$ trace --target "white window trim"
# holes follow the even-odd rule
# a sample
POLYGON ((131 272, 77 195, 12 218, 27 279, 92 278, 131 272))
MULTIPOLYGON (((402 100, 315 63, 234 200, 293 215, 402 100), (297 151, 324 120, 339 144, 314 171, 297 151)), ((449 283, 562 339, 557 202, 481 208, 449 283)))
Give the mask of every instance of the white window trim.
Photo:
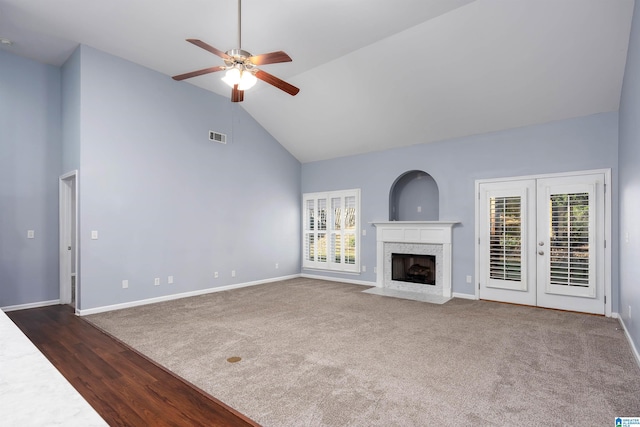
MULTIPOLYGON (((302 199, 302 216, 303 220, 302 235, 302 269, 308 269, 323 270, 336 272, 355 273, 360 273, 360 248, 361 242, 360 231, 361 216, 360 189, 345 190, 326 192, 304 193, 302 199), (332 231, 330 228, 331 218, 331 198, 340 198, 344 201, 345 197, 355 197, 356 210, 354 231, 355 243, 355 264, 338 263, 332 262, 330 254, 329 244, 332 231), (326 208, 328 213, 326 234, 327 236, 327 254, 326 261, 311 261, 306 259, 306 234, 314 230, 309 229, 309 224, 307 208, 307 201, 314 200, 314 208, 317 209, 318 201, 323 199, 326 201, 326 208)), ((342 227, 341 234, 346 233, 342 227)), ((315 252, 318 253, 317 246, 315 252)), ((317 238, 314 243, 317 244, 317 238)))

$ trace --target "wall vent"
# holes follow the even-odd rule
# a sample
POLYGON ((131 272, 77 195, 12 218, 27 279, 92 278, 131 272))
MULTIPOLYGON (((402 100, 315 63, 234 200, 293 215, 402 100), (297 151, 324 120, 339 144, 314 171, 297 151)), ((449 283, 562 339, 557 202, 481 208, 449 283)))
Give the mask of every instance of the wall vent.
POLYGON ((224 144, 226 144, 227 137, 226 134, 221 133, 213 131, 209 131, 209 139, 212 141, 218 142, 224 144))

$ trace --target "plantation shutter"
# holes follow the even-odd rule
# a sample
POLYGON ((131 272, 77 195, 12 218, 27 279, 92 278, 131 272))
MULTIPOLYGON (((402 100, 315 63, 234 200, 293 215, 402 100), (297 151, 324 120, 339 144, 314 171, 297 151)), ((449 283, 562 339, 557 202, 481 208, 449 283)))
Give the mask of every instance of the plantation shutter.
POLYGON ((304 216, 303 245, 303 268, 311 268, 353 272, 359 272, 359 237, 357 231, 359 227, 359 189, 324 193, 308 193, 303 195, 304 216))
POLYGON ((590 264, 589 259, 590 246, 589 223, 589 193, 577 193, 575 194, 555 194, 550 197, 551 216, 550 235, 550 259, 549 280, 551 284, 556 285, 585 287, 589 285, 590 264))
POLYGON ((343 262, 342 239, 342 234, 344 219, 342 205, 342 198, 338 197, 333 197, 331 200, 331 217, 332 219, 331 224, 332 226, 330 247, 331 245, 331 262, 335 264, 340 264, 343 262))
POLYGON ((304 244, 304 262, 314 262, 316 253, 315 248, 315 199, 309 199, 305 201, 305 210, 304 219, 305 219, 303 240, 304 244))
POLYGON ((522 253, 522 230, 521 197, 516 195, 509 197, 490 197, 490 240, 489 247, 490 279, 521 281, 522 253))
POLYGON ((345 248, 345 264, 355 265, 356 261, 356 255, 357 227, 357 217, 356 196, 345 196, 345 230, 344 234, 345 248))

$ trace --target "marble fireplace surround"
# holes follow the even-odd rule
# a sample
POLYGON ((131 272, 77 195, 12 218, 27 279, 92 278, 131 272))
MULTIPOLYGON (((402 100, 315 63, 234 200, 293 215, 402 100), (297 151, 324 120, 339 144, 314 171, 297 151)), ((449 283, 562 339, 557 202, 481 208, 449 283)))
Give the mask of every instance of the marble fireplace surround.
POLYGON ((412 292, 435 293, 446 298, 452 298, 452 227, 460 222, 444 221, 384 221, 386 222, 371 222, 376 228, 377 252, 377 287, 401 290, 412 292), (391 252, 396 253, 407 253, 436 255, 436 286, 422 285, 414 285, 391 281, 391 252))

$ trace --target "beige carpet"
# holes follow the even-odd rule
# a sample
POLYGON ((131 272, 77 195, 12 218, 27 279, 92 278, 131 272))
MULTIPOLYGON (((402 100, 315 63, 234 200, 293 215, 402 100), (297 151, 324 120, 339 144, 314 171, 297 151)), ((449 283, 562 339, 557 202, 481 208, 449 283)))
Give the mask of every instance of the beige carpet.
POLYGON ((498 426, 610 426, 616 416, 640 416, 640 371, 617 320, 601 317, 488 302, 454 299, 442 305, 364 294, 361 286, 306 279, 297 279, 90 316, 86 319, 265 426, 443 426, 447 425, 498 426), (226 360, 236 355, 243 359, 235 364, 226 360))

